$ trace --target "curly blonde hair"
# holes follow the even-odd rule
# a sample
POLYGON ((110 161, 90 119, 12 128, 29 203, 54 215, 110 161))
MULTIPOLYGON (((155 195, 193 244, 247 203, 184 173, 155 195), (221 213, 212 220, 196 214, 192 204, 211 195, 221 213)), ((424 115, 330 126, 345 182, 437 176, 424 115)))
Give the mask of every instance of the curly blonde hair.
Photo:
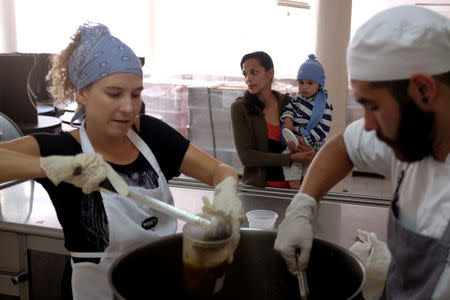
POLYGON ((51 68, 46 76, 46 80, 49 81, 48 91, 54 100, 55 104, 68 104, 76 100, 76 90, 70 79, 69 72, 69 62, 72 54, 81 40, 82 32, 78 29, 76 33, 72 36, 72 40, 67 47, 58 54, 53 54, 51 57, 51 68))

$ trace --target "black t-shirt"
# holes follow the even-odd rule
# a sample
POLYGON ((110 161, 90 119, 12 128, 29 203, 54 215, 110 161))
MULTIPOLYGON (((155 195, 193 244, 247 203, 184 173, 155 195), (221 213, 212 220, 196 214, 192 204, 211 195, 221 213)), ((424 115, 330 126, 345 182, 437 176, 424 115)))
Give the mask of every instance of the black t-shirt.
MULTIPOLYGON (((65 246, 69 251, 78 252, 103 252, 108 245, 108 225, 107 218, 100 193, 94 192, 88 195, 82 193, 81 189, 67 183, 62 182, 56 187, 48 178, 36 179, 47 191, 55 208, 58 219, 63 229, 65 240, 65 246)), ((139 135, 152 151, 167 181, 179 174, 179 169, 190 142, 174 129, 165 123, 153 117, 142 115, 140 119, 140 130, 139 135)), ((158 186, 158 175, 140 152, 138 158, 129 165, 119 165, 111 163, 111 165, 129 185, 138 186, 150 189, 158 186)), ((39 133, 33 135, 39 144, 41 156, 58 155, 75 155, 82 152, 81 146, 73 136, 67 132, 61 132, 57 134, 39 133)))
MULTIPOLYGON (((267 169, 266 173, 266 181, 285 181, 283 170, 281 166, 270 166, 265 168, 267 169)), ((283 149, 281 141, 277 141, 269 138, 268 141, 268 152, 275 153, 282 153, 283 149)))

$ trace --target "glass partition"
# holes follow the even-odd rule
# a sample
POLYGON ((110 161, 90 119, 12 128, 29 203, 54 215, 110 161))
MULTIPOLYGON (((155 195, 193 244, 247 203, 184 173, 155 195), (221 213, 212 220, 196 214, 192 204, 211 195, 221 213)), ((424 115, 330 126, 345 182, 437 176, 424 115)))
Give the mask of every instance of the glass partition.
MULTIPOLYGON (((161 119, 176 129, 192 143, 214 157, 236 169, 238 173, 242 175, 243 167, 236 152, 233 137, 230 113, 230 106, 235 99, 244 93, 246 87, 243 80, 211 81, 181 80, 166 82, 146 81, 145 88, 142 94, 146 113, 161 119)), ((341 195, 338 200, 353 198, 359 202, 368 199, 384 201, 389 201, 391 197, 391 190, 390 181, 370 174, 364 174, 364 176, 348 176, 331 190, 331 194, 341 195)), ((296 91, 296 82, 277 79, 274 83, 274 89, 293 95, 296 91)), ((182 177, 172 180, 171 184, 202 188, 209 188, 189 178, 182 177)), ((349 116, 350 120, 359 117, 360 108, 355 102, 348 101, 353 104, 353 111, 349 116)), ((284 194, 294 195, 296 191, 271 188, 266 188, 265 192, 276 190, 284 194)), ((253 193, 259 190, 265 190, 247 186, 242 186, 247 191, 253 193)))
MULTIPOLYGON (((235 150, 230 113, 230 107, 234 100, 245 92, 246 88, 245 83, 241 81, 203 82, 188 80, 184 81, 158 82, 147 82, 142 96, 145 106, 145 113, 161 119, 170 125, 191 141, 195 145, 214 157, 236 169, 238 173, 242 175, 243 167, 235 150)), ((295 94, 297 90, 295 82, 287 80, 277 80, 274 84, 274 89, 286 93, 295 94)))

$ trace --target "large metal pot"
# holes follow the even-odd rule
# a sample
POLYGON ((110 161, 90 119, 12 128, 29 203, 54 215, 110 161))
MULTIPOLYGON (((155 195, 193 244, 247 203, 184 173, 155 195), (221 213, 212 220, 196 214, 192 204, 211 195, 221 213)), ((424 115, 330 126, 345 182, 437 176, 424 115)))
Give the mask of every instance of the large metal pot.
MULTIPOLYGON (((223 289, 211 299, 300 299, 297 279, 288 272, 284 262, 273 248, 276 231, 267 231, 248 229, 241 229, 241 239, 235 254, 233 263, 227 268, 223 289)), ((116 299, 147 299, 164 295, 166 299, 186 299, 181 286, 182 254, 182 237, 180 233, 159 239, 121 256, 113 265, 109 274, 109 282, 114 292, 116 299)), ((311 299, 362 299, 362 287, 365 281, 365 273, 363 265, 352 253, 345 249, 328 242, 315 238, 313 245, 307 275, 311 299)))

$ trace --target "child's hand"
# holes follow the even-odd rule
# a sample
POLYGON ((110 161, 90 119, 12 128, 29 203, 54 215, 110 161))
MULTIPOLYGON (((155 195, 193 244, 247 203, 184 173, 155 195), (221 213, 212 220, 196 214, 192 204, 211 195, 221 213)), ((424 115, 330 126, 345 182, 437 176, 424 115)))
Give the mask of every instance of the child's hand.
POLYGON ((299 145, 306 146, 308 145, 306 143, 303 136, 299 136, 298 139, 299 145))
POLYGON ((301 150, 299 149, 300 143, 298 147, 293 141, 289 141, 287 142, 286 143, 286 144, 289 149, 292 153, 298 152, 301 150))
POLYGON ((294 127, 292 119, 288 117, 285 117, 284 119, 285 125, 284 123, 284 128, 286 128, 292 131, 293 133, 294 131, 294 127))
POLYGON ((313 151, 315 152, 314 148, 307 146, 305 142, 304 141, 303 137, 299 137, 298 139, 299 143, 297 146, 293 141, 290 141, 286 143, 288 148, 290 149, 292 153, 299 152, 308 152, 313 151))

